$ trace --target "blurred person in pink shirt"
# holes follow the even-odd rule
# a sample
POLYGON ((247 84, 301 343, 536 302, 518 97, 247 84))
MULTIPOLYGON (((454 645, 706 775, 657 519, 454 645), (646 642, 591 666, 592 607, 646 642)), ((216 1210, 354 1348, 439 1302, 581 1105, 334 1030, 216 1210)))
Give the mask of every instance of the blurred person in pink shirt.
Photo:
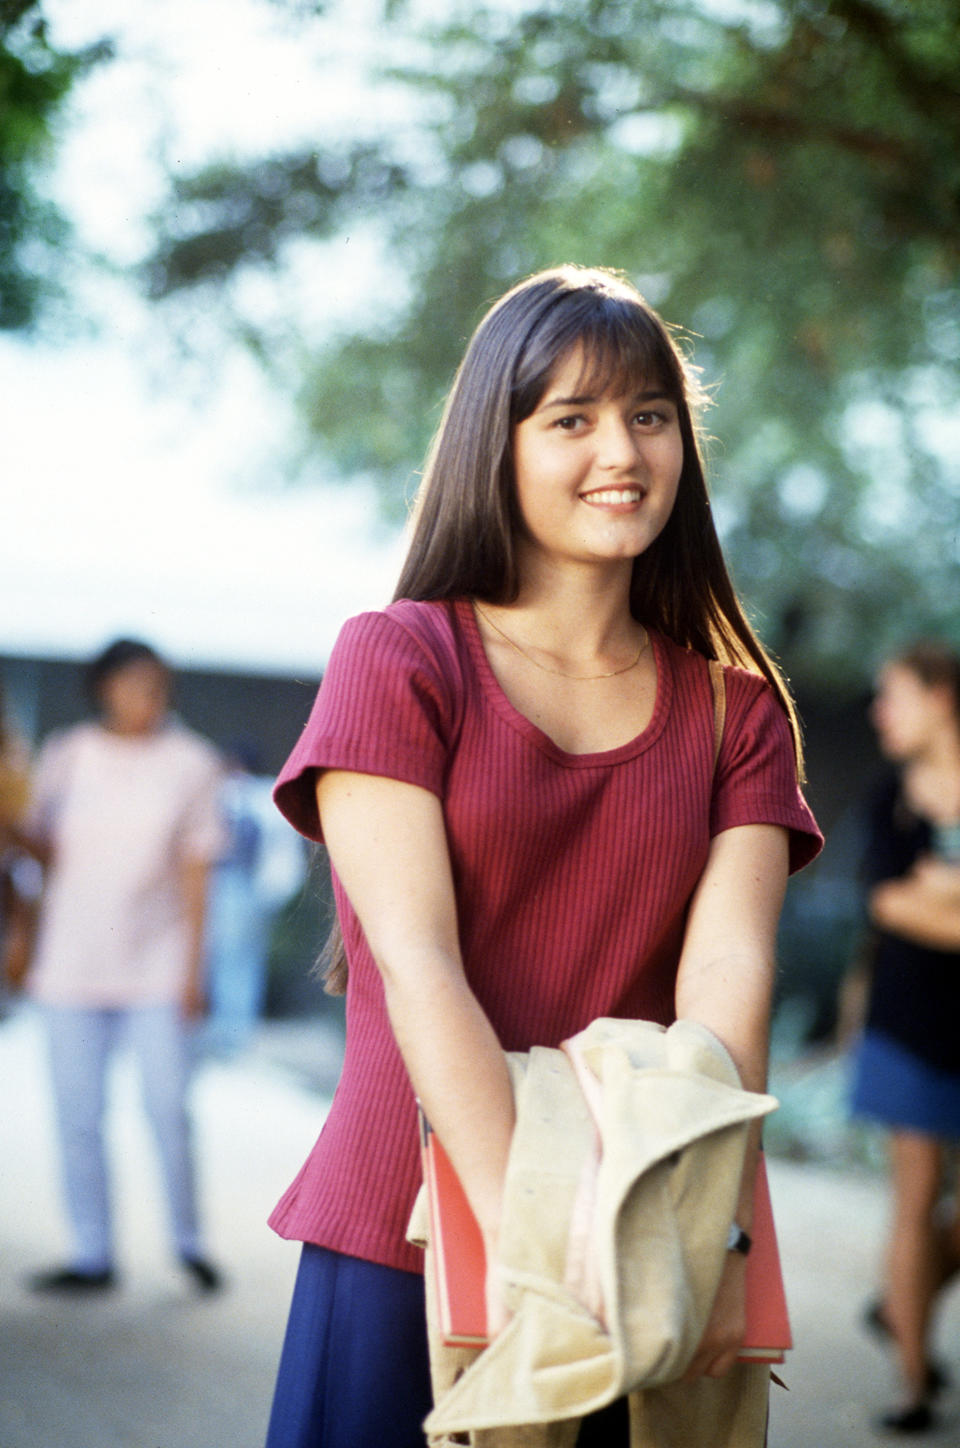
POLYGON ((69 1261, 30 1280, 34 1290, 76 1293, 110 1289, 116 1282, 113 1231, 103 1127, 107 1071, 114 1049, 125 1040, 137 1057, 145 1107, 159 1150, 176 1255, 191 1279, 202 1291, 216 1290, 222 1278, 205 1253, 198 1220, 195 1170, 186 1100, 192 1057, 192 1025, 204 1010, 203 941, 209 867, 223 845, 217 801, 223 772, 215 749, 169 714, 173 679, 165 662, 146 643, 122 638, 105 649, 88 668, 87 685, 100 716, 49 738, 38 757, 25 831, 27 842, 45 870, 38 933, 25 988, 41 1008, 48 1041, 67 1212, 74 1239, 69 1261))

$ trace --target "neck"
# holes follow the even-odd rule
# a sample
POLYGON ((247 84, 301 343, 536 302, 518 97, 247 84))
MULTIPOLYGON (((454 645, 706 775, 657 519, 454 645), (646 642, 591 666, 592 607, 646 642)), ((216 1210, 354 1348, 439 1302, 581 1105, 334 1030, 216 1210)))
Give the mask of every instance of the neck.
POLYGON ((102 719, 101 724, 105 731, 118 737, 129 739, 144 739, 153 736, 159 728, 160 724, 153 724, 146 727, 133 727, 106 719, 102 719))
POLYGON ((506 606, 483 604, 484 608, 521 638, 536 642, 538 646, 573 664, 590 662, 633 647, 641 631, 630 612, 629 597, 632 563, 626 566, 599 570, 542 570, 525 576, 517 600, 506 606))

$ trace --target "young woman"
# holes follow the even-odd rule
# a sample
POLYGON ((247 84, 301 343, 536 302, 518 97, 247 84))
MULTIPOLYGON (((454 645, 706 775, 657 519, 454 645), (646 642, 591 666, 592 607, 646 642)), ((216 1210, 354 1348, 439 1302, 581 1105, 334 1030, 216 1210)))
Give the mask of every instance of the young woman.
POLYGON ((189 1022, 203 1009, 202 939, 208 871, 222 844, 218 805, 221 768, 213 747, 169 718, 171 675, 164 661, 146 643, 123 639, 108 646, 88 668, 89 691, 100 716, 48 739, 38 758, 27 825, 28 845, 46 867, 38 933, 27 989, 41 1007, 48 1043, 61 1149, 63 1180, 73 1240, 69 1261, 32 1279, 34 1290, 76 1294, 107 1290, 115 1284, 114 1242, 103 1131, 106 1073, 114 1047, 125 1037, 137 1055, 147 1109, 159 1148, 177 1257, 192 1281, 204 1291, 219 1287, 219 1274, 205 1257, 197 1212, 192 1151, 185 1101, 190 1065, 189 1022))
POLYGON ((919 1432, 934 1425, 931 1401, 943 1380, 929 1356, 929 1339, 937 1292, 960 1267, 960 1221, 955 1213, 945 1224, 938 1219, 949 1145, 960 1139, 960 768, 960 658, 940 643, 920 643, 893 657, 880 672, 872 715, 882 752, 901 769, 881 787, 870 807, 866 869, 869 915, 876 934, 866 1026, 858 1049, 853 1094, 854 1109, 889 1128, 893 1206, 883 1299, 870 1310, 870 1324, 895 1340, 905 1391, 905 1401, 886 1415, 883 1424, 892 1431, 919 1432))
MULTIPOLYGON (((303 833, 328 845, 348 971, 346 1055, 342 1079, 319 1143, 271 1219, 280 1234, 305 1242, 270 1424, 269 1448, 400 1448, 424 1442, 419 1424, 430 1407, 420 1256, 403 1238, 419 1177, 415 1093, 453 1160, 493 1257, 514 1106, 503 1052, 559 1043, 598 1016, 702 1021, 728 1046, 749 1089, 764 1086, 776 923, 788 871, 815 855, 820 837, 798 790, 795 720, 783 685, 746 623, 730 585, 712 523, 692 413, 697 390, 665 327, 634 289, 609 272, 566 268, 537 275, 508 292, 479 325, 456 378, 423 481, 409 554, 391 607, 349 621, 336 644, 312 717, 277 786, 278 804, 303 833), (726 736, 713 781, 713 710, 707 658, 728 663, 726 736)), ((692 1372, 721 1375, 733 1364, 742 1330, 744 1259, 733 1251, 692 1372)), ((627 1442, 622 1403, 582 1429, 580 1441, 627 1442)), ((745 1171, 738 1221, 749 1232, 754 1150, 745 1171)), ((493 1327, 503 1313, 490 1288, 493 1327)))

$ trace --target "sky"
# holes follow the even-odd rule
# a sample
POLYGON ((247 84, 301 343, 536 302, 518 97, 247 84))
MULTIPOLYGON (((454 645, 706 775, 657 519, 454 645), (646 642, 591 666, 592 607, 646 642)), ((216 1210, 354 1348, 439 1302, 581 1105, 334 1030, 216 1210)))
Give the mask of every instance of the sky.
MULTIPOLYGON (((258 672, 320 671, 343 618, 388 601, 399 566, 403 540, 382 523, 371 487, 316 481, 291 485, 284 461, 290 446, 292 411, 241 347, 221 347, 206 376, 202 362, 178 367, 164 322, 125 281, 81 267, 73 278, 76 313, 95 324, 30 343, 0 337, 0 471, 4 501, 0 543, 0 652, 85 658, 119 633, 145 636, 180 666, 236 668, 258 672)), ((329 35, 293 24, 287 14, 257 0, 164 0, 164 5, 130 5, 128 0, 47 0, 56 41, 73 47, 108 33, 117 38, 119 58, 92 74, 77 91, 50 186, 88 245, 115 266, 135 262, 148 246, 147 215, 164 197, 160 150, 172 165, 194 166, 213 156, 258 154, 270 146, 318 139, 329 126, 370 124, 370 93, 362 78, 367 43, 361 23, 342 31, 332 54, 329 35)), ((299 279, 305 320, 315 333, 349 313, 370 251, 358 237, 352 250, 325 259, 320 280, 306 264, 299 279)), ((378 94, 379 121, 392 98, 378 94)))

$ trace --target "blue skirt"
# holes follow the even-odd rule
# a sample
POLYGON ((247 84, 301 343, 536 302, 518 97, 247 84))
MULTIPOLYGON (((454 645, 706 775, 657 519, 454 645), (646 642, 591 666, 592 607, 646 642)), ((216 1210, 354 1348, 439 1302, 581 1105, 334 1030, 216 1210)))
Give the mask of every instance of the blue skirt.
POLYGON ((296 1278, 265 1448, 423 1448, 426 1441, 420 1425, 432 1407, 423 1282, 420 1276, 305 1244, 296 1278))
POLYGON ((942 1138, 960 1138, 960 1076, 931 1065, 890 1037, 876 1031, 867 1031, 861 1039, 854 1058, 851 1102, 853 1114, 875 1120, 889 1127, 909 1130, 942 1138))
MULTIPOLYGON (((424 1448, 423 1421, 432 1407, 423 1277, 306 1244, 301 1256, 275 1390, 266 1448, 424 1448)), ((628 1448, 629 1424, 625 1398, 583 1421, 577 1448, 628 1448)))

